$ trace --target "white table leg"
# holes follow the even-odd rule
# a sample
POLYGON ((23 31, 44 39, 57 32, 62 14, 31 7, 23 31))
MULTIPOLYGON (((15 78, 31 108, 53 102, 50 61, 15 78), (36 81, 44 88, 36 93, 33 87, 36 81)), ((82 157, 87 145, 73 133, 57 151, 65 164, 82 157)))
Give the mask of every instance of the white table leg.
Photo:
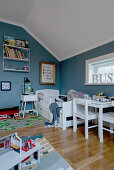
POLYGON ((103 143, 103 109, 101 105, 99 108, 99 132, 100 142, 103 143))
POLYGON ((63 130, 66 130, 66 118, 67 117, 63 116, 63 130))
POLYGON ((73 114, 73 131, 76 132, 77 130, 77 118, 75 114, 73 114))
POLYGON ((85 138, 88 139, 88 119, 86 117, 85 122, 85 138))

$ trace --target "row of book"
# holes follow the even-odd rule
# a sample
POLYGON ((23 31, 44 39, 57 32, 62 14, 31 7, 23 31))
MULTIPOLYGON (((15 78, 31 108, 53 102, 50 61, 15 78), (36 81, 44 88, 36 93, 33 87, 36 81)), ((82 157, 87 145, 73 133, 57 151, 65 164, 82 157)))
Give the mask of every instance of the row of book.
POLYGON ((4 54, 4 57, 7 57, 11 59, 25 59, 24 53, 16 49, 12 49, 6 46, 5 45, 3 50, 4 54))

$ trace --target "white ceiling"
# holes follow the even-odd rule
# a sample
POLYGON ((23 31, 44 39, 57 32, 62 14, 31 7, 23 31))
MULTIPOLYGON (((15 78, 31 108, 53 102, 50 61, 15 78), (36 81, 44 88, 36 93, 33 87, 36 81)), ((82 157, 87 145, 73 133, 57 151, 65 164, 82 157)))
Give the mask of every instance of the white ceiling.
POLYGON ((1 18, 25 25, 36 37, 36 39, 40 39, 44 46, 55 56, 61 60, 68 58, 96 46, 114 39, 114 0, 57 0, 0 0, 0 18, 1 18))

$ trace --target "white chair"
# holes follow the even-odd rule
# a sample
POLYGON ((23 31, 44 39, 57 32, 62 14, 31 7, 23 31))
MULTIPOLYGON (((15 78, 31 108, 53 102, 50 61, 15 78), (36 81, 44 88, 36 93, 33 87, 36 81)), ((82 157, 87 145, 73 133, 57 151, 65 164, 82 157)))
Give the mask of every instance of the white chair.
POLYGON ((107 112, 109 113, 104 113, 103 116, 103 121, 106 122, 110 123, 110 129, 103 127, 103 129, 110 132, 110 133, 114 133, 113 128, 114 130, 114 125, 113 127, 114 123, 114 112, 107 112))
POLYGON ((91 104, 91 100, 88 100, 79 98, 75 98, 74 100, 73 98, 73 131, 76 132, 77 128, 77 118, 83 119, 85 122, 85 138, 88 139, 88 129, 91 128, 97 127, 99 125, 89 126, 88 125, 88 121, 95 119, 99 118, 98 117, 98 115, 94 110, 94 108, 89 107, 89 104, 91 104))
MULTIPOLYGON (((103 140, 103 130, 105 130, 111 133, 114 133, 113 128, 114 130, 114 112, 106 112, 108 113, 103 113, 103 122, 107 122, 110 123, 110 129, 107 128, 103 126, 102 129, 102 142, 103 140)), ((112 102, 112 106, 114 106, 114 102, 112 102)))

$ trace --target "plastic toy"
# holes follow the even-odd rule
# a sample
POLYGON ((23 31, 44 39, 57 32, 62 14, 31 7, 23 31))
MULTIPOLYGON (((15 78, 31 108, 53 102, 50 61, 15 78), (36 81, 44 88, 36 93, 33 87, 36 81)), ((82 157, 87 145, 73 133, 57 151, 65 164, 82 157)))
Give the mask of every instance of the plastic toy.
POLYGON ((17 133, 13 133, 13 134, 7 136, 0 139, 0 155, 5 153, 6 152, 10 151, 12 149, 20 153, 21 141, 21 140, 17 135, 17 133))
POLYGON ((100 92, 102 93, 96 94, 96 96, 104 96, 104 92, 100 92))
POLYGON ((22 148, 22 150, 24 150, 26 152, 30 150, 31 149, 36 146, 34 143, 35 142, 31 140, 30 137, 27 137, 24 141, 22 148))

